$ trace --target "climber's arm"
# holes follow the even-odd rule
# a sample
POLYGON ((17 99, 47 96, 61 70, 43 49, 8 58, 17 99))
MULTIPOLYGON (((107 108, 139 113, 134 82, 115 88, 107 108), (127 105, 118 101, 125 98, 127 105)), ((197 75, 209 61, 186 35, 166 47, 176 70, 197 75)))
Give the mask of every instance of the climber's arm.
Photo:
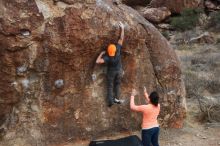
POLYGON ((120 22, 119 25, 121 29, 121 33, 120 37, 118 41, 118 44, 122 46, 124 39, 124 24, 120 22))
POLYGON ((98 64, 101 64, 105 63, 104 59, 102 57, 105 53, 105 51, 102 51, 96 60, 97 65, 98 64))

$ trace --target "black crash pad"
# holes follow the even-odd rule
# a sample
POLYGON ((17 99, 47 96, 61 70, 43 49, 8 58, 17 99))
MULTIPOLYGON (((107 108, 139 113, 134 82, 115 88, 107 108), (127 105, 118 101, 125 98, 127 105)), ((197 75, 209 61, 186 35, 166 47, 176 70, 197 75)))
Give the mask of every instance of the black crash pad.
POLYGON ((90 146, 143 146, 141 141, 138 136, 134 135, 133 135, 131 136, 130 136, 114 140, 107 140, 91 141, 89 145, 90 146))

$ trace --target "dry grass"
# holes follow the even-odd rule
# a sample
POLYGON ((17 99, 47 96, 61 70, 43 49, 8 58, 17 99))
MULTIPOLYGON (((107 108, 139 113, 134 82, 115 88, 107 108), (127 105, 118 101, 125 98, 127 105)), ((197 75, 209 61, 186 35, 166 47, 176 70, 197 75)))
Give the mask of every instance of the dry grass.
POLYGON ((220 51, 219 51, 217 46, 211 47, 210 46, 206 47, 198 45, 196 45, 196 49, 192 49, 191 50, 192 46, 185 44, 178 46, 180 47, 176 50, 181 60, 182 68, 183 68, 184 80, 186 88, 187 98, 191 98, 196 99, 199 105, 200 113, 200 117, 201 121, 206 122, 220 122, 220 80, 219 76, 220 72, 220 51))

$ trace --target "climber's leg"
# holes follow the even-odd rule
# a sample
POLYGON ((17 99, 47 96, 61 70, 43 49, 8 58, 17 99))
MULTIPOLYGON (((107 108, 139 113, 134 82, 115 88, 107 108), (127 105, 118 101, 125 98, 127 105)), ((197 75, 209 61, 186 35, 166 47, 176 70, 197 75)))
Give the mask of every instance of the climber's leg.
POLYGON ((120 72, 116 72, 116 74, 114 80, 114 90, 115 96, 113 96, 117 99, 119 99, 120 95, 120 91, 121 77, 121 73, 120 72))
POLYGON ((113 88, 114 76, 114 72, 110 72, 110 70, 107 74, 107 96, 108 104, 109 106, 113 105, 113 88))

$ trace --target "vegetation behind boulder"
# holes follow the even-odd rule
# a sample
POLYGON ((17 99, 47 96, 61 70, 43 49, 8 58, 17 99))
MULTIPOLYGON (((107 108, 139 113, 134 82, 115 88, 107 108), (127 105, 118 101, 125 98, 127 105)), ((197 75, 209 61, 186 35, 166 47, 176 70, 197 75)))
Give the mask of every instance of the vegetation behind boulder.
POLYGON ((220 56, 218 46, 213 45, 212 48, 208 47, 206 46, 208 45, 198 45, 197 43, 197 49, 192 50, 188 49, 177 49, 182 52, 191 51, 192 53, 191 55, 187 56, 181 57, 182 64, 184 69, 183 68, 184 79, 186 90, 186 97, 196 99, 198 102, 199 106, 198 106, 200 110, 199 119, 204 122, 220 122, 220 81, 218 76, 220 72, 220 56))
POLYGON ((198 8, 196 9, 188 8, 184 10, 183 11, 180 16, 172 17, 171 19, 171 23, 172 27, 176 29, 177 30, 183 31, 192 29, 193 28, 197 25, 199 21, 199 17, 202 12, 203 14, 203 10, 198 8))
POLYGON ((214 31, 218 31, 219 33, 220 29, 220 11, 215 12, 211 13, 210 18, 211 16, 209 23, 208 24, 208 28, 209 28, 214 31))

